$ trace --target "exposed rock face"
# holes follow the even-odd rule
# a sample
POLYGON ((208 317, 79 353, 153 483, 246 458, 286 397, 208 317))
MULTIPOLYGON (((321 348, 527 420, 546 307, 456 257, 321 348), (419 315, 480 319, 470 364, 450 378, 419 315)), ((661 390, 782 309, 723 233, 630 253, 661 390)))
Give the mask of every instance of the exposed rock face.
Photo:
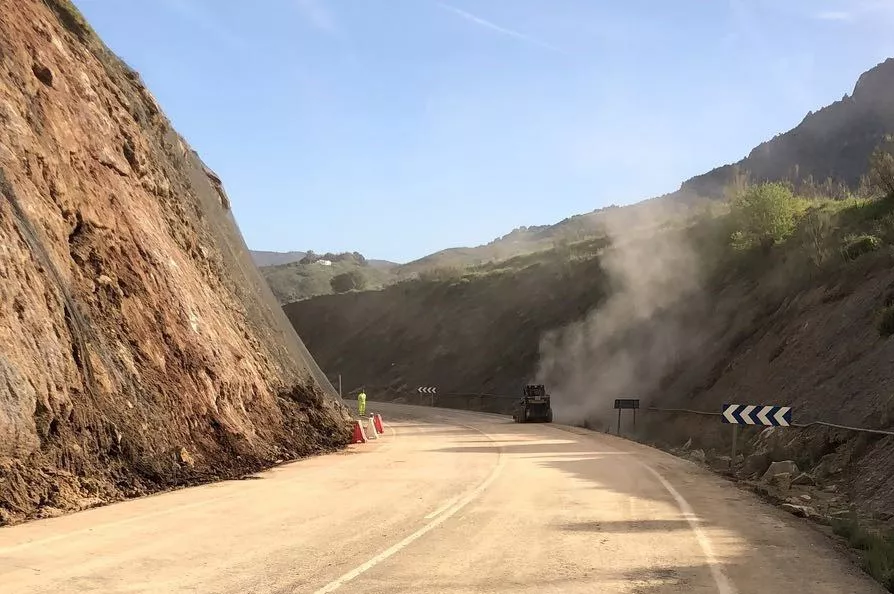
POLYGON ((774 180, 783 179, 802 180, 812 176, 818 183, 829 177, 855 187, 866 170, 866 164, 872 151, 894 131, 894 58, 891 58, 861 75, 851 95, 817 111, 809 113, 797 127, 754 148, 746 158, 733 165, 725 165, 684 182, 677 196, 696 195, 711 197, 721 197, 726 186, 732 182, 738 172, 748 172, 757 180, 774 180))
POLYGON ((222 184, 171 126, 137 75, 108 51, 67 0, 0 0, 0 275, 0 523, 75 508, 184 483, 240 474, 273 462, 340 446, 349 438, 347 412, 333 397, 333 390, 289 324, 251 260, 232 215, 222 184))

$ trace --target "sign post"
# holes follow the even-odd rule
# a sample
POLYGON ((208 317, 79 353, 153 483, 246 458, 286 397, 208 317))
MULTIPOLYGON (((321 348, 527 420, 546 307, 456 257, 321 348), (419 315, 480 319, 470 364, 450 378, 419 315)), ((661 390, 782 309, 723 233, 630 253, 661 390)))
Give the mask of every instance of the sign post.
POLYGON ((624 409, 629 409, 633 411, 633 428, 635 432, 636 411, 640 406, 640 399, 616 399, 614 402, 614 408, 618 410, 617 433, 619 436, 621 433, 621 411, 624 409))
POLYGON ((421 386, 416 389, 419 394, 430 394, 430 406, 434 407, 435 396, 437 392, 437 387, 421 386))
POLYGON ((723 404, 721 414, 722 422, 733 425, 730 468, 733 466, 737 451, 738 425, 756 425, 789 427, 792 422, 792 407, 782 406, 723 404))

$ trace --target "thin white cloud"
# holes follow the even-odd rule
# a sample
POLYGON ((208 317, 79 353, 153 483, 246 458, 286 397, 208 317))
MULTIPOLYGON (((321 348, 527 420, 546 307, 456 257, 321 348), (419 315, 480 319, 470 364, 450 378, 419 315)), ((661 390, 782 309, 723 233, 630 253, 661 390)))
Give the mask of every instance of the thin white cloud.
POLYGON ((832 21, 848 21, 853 20, 853 14, 845 11, 824 11, 814 15, 814 18, 821 20, 832 21))
POLYGON ((552 51, 560 53, 567 54, 565 50, 546 42, 525 34, 499 25, 454 6, 435 0, 435 4, 444 9, 470 22, 500 34, 511 37, 530 44, 552 51))
POLYGON ((338 30, 335 19, 329 7, 326 5, 325 0, 296 0, 296 4, 305 19, 314 27, 322 31, 329 33, 336 33, 338 30))

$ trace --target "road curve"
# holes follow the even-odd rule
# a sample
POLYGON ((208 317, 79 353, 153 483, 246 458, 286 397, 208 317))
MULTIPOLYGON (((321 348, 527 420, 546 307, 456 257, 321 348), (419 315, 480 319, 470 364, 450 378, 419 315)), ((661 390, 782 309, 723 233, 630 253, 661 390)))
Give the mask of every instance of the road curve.
POLYGON ((883 589, 847 562, 831 541, 810 526, 762 502, 699 467, 652 449, 605 435, 547 425, 517 425, 497 416, 392 405, 370 404, 386 416, 387 431, 380 439, 338 453, 285 465, 257 475, 257 480, 230 481, 157 495, 63 517, 0 529, 0 591, 6 593, 158 592, 245 593, 341 592, 384 593, 682 593, 841 594, 883 593, 883 589))

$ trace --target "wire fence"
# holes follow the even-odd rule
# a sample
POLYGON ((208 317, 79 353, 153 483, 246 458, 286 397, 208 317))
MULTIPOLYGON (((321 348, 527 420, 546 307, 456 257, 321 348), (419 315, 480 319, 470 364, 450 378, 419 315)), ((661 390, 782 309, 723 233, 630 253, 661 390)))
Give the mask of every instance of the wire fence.
MULTIPOLYGON (((867 433, 888 436, 894 436, 894 431, 881 429, 858 427, 827 422, 825 421, 813 421, 806 423, 792 423, 791 426, 797 428, 808 428, 818 426, 851 431, 867 433)), ((722 413, 678 408, 669 408, 647 407, 643 410, 655 412, 692 414, 704 416, 722 416, 722 413)), ((757 426, 762 428, 762 425, 757 426)))

